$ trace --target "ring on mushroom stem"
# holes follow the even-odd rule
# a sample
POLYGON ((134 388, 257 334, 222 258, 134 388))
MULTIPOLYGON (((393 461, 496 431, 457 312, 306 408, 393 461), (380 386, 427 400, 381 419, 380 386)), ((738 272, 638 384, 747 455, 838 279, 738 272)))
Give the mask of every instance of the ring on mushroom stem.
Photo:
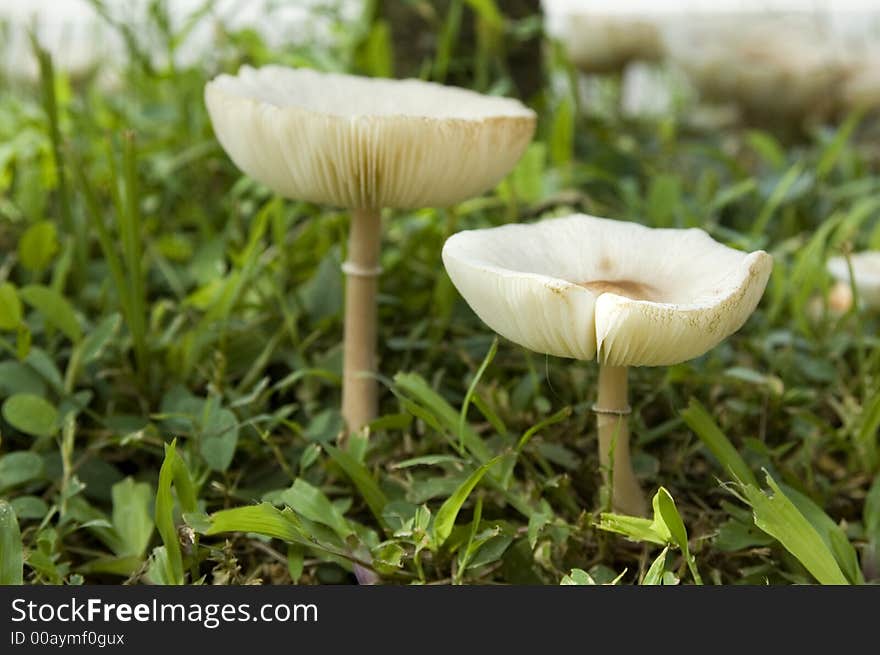
POLYGON ((601 408, 594 404, 591 407, 591 412, 598 414, 605 414, 621 416, 627 416, 632 413, 632 409, 629 405, 621 409, 615 409, 601 408))
POLYGON ((381 210, 450 206, 491 189, 513 168, 531 140, 536 124, 536 113, 514 100, 418 80, 388 80, 273 66, 256 69, 244 65, 236 76, 220 75, 205 86, 205 99, 216 136, 234 163, 242 170, 284 197, 352 209, 347 258, 342 267, 346 277, 343 353, 342 413, 349 431, 359 431, 376 417, 378 391, 376 377, 377 314, 376 301, 380 268, 381 210))
POLYGON ((383 271, 382 267, 378 266, 373 268, 368 268, 362 267, 352 262, 346 261, 340 265, 341 270, 347 275, 363 277, 379 277, 383 271))
POLYGON ((514 342, 539 353, 599 362, 596 404, 600 467, 611 494, 612 509, 632 514, 643 514, 647 506, 630 462, 628 414, 628 368, 632 366, 658 366, 675 364, 700 356, 741 327, 758 304, 772 269, 772 258, 763 251, 744 253, 724 246, 699 229, 653 229, 634 223, 573 214, 528 225, 518 224, 456 233, 443 245, 443 261, 453 283, 477 315, 495 331, 514 342))

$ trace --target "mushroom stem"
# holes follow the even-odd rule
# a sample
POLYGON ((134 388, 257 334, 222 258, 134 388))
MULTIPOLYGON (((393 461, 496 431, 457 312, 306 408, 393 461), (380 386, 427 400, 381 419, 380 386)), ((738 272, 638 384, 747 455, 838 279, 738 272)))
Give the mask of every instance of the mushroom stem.
POLYGON ((381 234, 380 209, 357 209, 352 212, 348 248, 348 257, 342 268, 346 276, 345 313, 344 320, 344 356, 342 398, 342 412, 348 431, 358 431, 375 418, 377 411, 377 382, 375 378, 377 329, 376 295, 378 283, 381 234))
POLYGON ((593 408, 597 415, 599 442, 599 457, 604 482, 611 488, 611 503, 613 511, 633 515, 642 516, 646 514, 646 501, 632 468, 630 456, 628 416, 630 412, 628 401, 628 367, 623 367, 600 365, 597 403, 593 408))

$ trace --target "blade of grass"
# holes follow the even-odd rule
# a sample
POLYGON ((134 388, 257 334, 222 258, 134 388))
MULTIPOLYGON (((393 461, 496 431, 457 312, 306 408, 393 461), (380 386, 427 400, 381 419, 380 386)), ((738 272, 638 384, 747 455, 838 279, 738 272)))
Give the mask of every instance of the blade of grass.
MULTIPOLYGON (((176 439, 166 446, 164 461, 160 469, 155 503, 154 520, 163 542, 167 556, 167 566, 164 577, 170 584, 184 585, 183 558, 179 540, 173 517, 174 501, 172 491, 177 467, 176 439)), ((187 506, 192 499, 190 490, 184 490, 184 493, 178 493, 179 497, 187 496, 187 506)), ((187 511, 196 511, 194 507, 187 511)))
POLYGON ((459 449, 462 450, 465 446, 465 427, 467 423, 467 414, 471 399, 475 392, 476 387, 487 368, 494 358, 497 352, 498 342, 497 335, 493 340, 488 351, 470 384, 462 404, 459 416, 459 449))
POLYGON ((841 155, 846 144, 861 121, 862 117, 862 111, 855 111, 849 115, 838 129, 834 137, 826 147, 816 167, 816 174, 818 179, 824 179, 833 170, 841 155))
POLYGON ((440 548, 452 532, 458 514, 467 498, 489 469, 500 458, 496 458, 484 464, 474 471, 453 493, 442 505, 435 516, 433 530, 433 545, 435 550, 440 548))
POLYGON ((703 405, 696 398, 691 398, 687 409, 681 411, 681 416, 685 422, 709 450, 725 470, 731 474, 735 479, 751 485, 757 487, 757 479, 734 447, 717 425, 703 405))
POLYGON ((126 323, 130 327, 133 316, 123 267, 116 248, 110 234, 103 220, 101 207, 94 189, 87 176, 84 162, 78 159, 74 152, 72 156, 74 160, 73 168, 75 177, 86 204, 86 210, 92 226, 97 234, 103 257, 109 267, 112 281, 117 294, 126 323))
POLYGON ((324 446, 331 458, 336 462, 358 489, 368 506, 380 525, 385 525, 385 520, 383 516, 383 510, 389 501, 382 491, 374 477, 366 467, 348 453, 328 444, 324 446))
POLYGON ((765 479, 772 491, 772 496, 751 484, 742 485, 741 489, 747 501, 752 508, 755 525, 778 541, 787 550, 822 584, 845 585, 850 583, 840 568, 832 551, 827 547, 820 534, 785 494, 768 472, 765 479))
POLYGON ((442 29, 437 40, 437 53, 434 60, 433 71, 433 79, 441 84, 445 81, 456 43, 457 43, 461 25, 463 5, 463 0, 451 0, 442 29))
POLYGON ((666 558, 669 548, 670 547, 665 547, 650 566, 643 579, 640 585, 661 585, 665 568, 666 558))
POLYGON ((257 505, 247 506, 219 511, 209 516, 209 526, 202 532, 207 536, 228 532, 250 532, 280 539, 286 542, 308 546, 313 544, 291 518, 293 513, 284 513, 269 503, 264 503, 257 505))
POLYGON ((128 278, 128 291, 132 308, 132 322, 130 328, 132 335, 137 368, 142 380, 145 381, 148 363, 146 339, 146 291, 142 263, 142 258, 145 251, 143 242, 137 169, 137 154, 134 133, 126 132, 123 136, 123 166, 124 200, 123 210, 119 216, 119 227, 123 257, 128 278))
POLYGON ((40 71, 40 83, 43 107, 48 123, 52 160, 57 182, 59 206, 63 230, 74 239, 75 257, 76 264, 75 275, 78 284, 81 285, 85 279, 87 265, 86 236, 82 228, 75 224, 72 211, 72 201, 62 154, 62 142, 58 104, 55 89, 55 72, 51 54, 39 44, 35 34, 31 33, 30 37, 33 51, 37 59, 40 71))
POLYGON ((687 532, 683 521, 672 497, 664 487, 660 487, 653 500, 655 519, 659 516, 667 528, 672 540, 680 549, 696 584, 702 586, 702 580, 694 558, 689 549, 687 532))
POLYGON ((20 530, 15 512, 10 504, 4 499, 0 499, 0 585, 23 585, 23 555, 20 530))
POLYGON ((800 162, 796 162, 782 177, 761 210, 751 228, 751 237, 756 238, 764 234, 771 219, 776 211, 782 203, 787 193, 798 179, 803 171, 804 165, 800 162))
POLYGON ((171 488, 173 476, 173 465, 169 457, 169 453, 173 453, 174 443, 166 449, 166 457, 161 468, 157 493, 154 518, 156 525, 164 544, 167 557, 167 568, 164 578, 173 584, 183 584, 183 571, 182 556, 176 529, 173 520, 173 498, 171 492, 171 488))

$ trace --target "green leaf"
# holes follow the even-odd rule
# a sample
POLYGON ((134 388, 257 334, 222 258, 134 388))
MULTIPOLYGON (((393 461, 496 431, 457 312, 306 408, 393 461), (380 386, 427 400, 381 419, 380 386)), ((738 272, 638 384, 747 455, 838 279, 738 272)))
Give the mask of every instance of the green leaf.
POLYGON ((461 0, 451 0, 446 14, 446 18, 440 31, 437 36, 437 42, 433 66, 433 79, 438 82, 443 83, 446 77, 449 65, 460 31, 463 5, 461 0))
POLYGON ((796 161, 782 177, 758 215, 753 224, 750 232, 753 237, 757 237, 764 234, 771 219, 776 211, 783 202, 791 189, 801 176, 803 169, 803 164, 796 161))
POLYGON ((450 464, 459 465, 464 462, 461 458, 451 455, 441 455, 426 455, 404 460, 390 465, 390 468, 395 470, 421 466, 432 466, 444 464, 450 464))
POLYGON ((305 549, 299 545, 291 543, 288 547, 287 556, 288 570, 291 580, 295 584, 300 580, 304 567, 305 549))
POLYGON ((549 506, 545 504, 540 511, 536 512, 530 517, 527 528, 527 536, 529 545, 533 550, 537 543, 538 538, 541 531, 554 517, 552 510, 549 506))
POLYGON ((661 487, 652 499, 653 519, 606 513, 601 513, 598 528, 623 535, 636 542, 647 542, 665 546, 675 545, 680 549, 696 583, 703 584, 694 559, 689 550, 688 539, 686 529, 672 497, 664 487, 661 487))
POLYGON ((177 439, 165 446, 165 458, 159 471, 159 485, 156 491, 156 508, 153 517, 165 548, 162 559, 164 565, 163 578, 166 584, 180 585, 184 583, 183 570, 183 555, 177 533, 177 528, 174 524, 174 497, 171 491, 172 484, 178 486, 178 494, 183 510, 193 512, 197 510, 194 504, 194 492, 186 487, 188 474, 184 475, 185 467, 176 451, 177 439), (179 478, 182 484, 176 484, 179 478))
POLYGON ((16 361, 5 361, 0 364, 0 395, 12 395, 18 393, 26 393, 39 396, 45 396, 47 389, 45 381, 33 368, 24 363, 16 361))
POLYGON ((532 142, 510 175, 509 180, 518 197, 528 203, 535 203, 544 196, 544 181, 547 153, 547 148, 544 142, 532 142))
POLYGON ((503 24, 503 17, 494 0, 464 0, 478 16, 493 28, 500 28, 503 24))
POLYGON ((664 524, 644 518, 608 513, 601 513, 598 527, 604 530, 621 534, 634 541, 641 542, 647 542, 665 546, 670 543, 670 536, 664 524))
POLYGON ((863 512, 863 518, 866 536, 868 540, 880 546, 880 472, 875 477, 866 497, 863 512))
POLYGON ((485 371, 494 358, 497 351, 498 343, 498 337, 496 336, 476 373, 472 379, 464 399, 462 405, 459 415, 459 424, 458 428, 459 440, 459 447, 462 451, 465 446, 465 428, 467 424, 467 414, 470 403, 477 386, 485 371))
POLYGON ((838 129, 834 137, 826 146, 816 167, 816 174, 819 179, 824 178, 833 170, 843 151, 844 147, 863 118, 863 111, 857 111, 850 114, 838 129))
POLYGON ((23 363, 38 373, 40 377, 48 383, 52 389, 62 395, 66 393, 63 380, 61 374, 52 358, 43 350, 36 348, 32 348, 23 363))
POLYGON ((260 504, 218 511, 210 516, 211 526, 203 533, 208 536, 226 532, 249 532, 280 539, 290 543, 310 544, 289 513, 283 512, 269 503, 260 504))
POLYGON ((748 178, 731 185, 719 191, 714 198, 710 207, 710 212, 714 213, 718 212, 729 204, 744 196, 751 194, 756 190, 757 186, 756 182, 754 178, 748 178))
POLYGON ((525 431, 520 438, 514 451, 504 457, 504 465, 501 476, 502 485, 505 489, 509 486, 515 467, 523 450, 533 437, 542 430, 566 419, 572 415, 572 406, 566 406, 555 413, 543 419, 525 431))
POLYGON ((669 548, 665 547, 651 565, 646 573, 640 585, 661 585, 665 568, 666 558, 669 548))
POLYGON ((330 445, 326 445, 325 448, 332 459, 336 462, 358 489, 361 495, 380 524, 384 525, 383 509, 389 501, 370 472, 364 465, 348 453, 330 445))
POLYGON ((872 468, 877 463, 878 455, 878 430, 880 430, 880 389, 865 403, 860 422, 860 426, 856 436, 856 443, 862 454, 868 467, 872 468))
POLYGON ((749 512, 747 523, 737 518, 732 518, 724 522, 718 529, 717 535, 712 542, 720 552, 734 552, 756 547, 771 545, 775 540, 755 526, 749 512))
POLYGON ((414 373, 398 373, 394 378, 395 385, 411 396, 435 418, 437 422, 447 434, 458 434, 469 452, 482 464, 491 459, 491 451, 480 436, 468 425, 461 426, 458 414, 446 400, 430 387, 422 377, 414 373))
POLYGON ((100 557, 87 562, 77 568, 77 572, 85 574, 91 573, 108 574, 127 577, 140 568, 143 563, 143 559, 139 556, 129 555, 124 556, 100 557))
POLYGON ((113 507, 112 524, 122 547, 115 555, 143 557, 153 532, 154 524, 149 512, 149 507, 153 496, 153 492, 149 484, 135 481, 129 477, 113 485, 112 490, 113 507))
POLYGON ((497 561, 503 557, 515 539, 512 535, 502 534, 499 529, 483 531, 482 535, 478 535, 472 544, 473 552, 472 558, 468 561, 467 565, 469 569, 475 569, 497 561))
POLYGON ((44 270, 53 260, 59 249, 58 237, 55 225, 48 221, 40 221, 30 226, 22 236, 18 246, 19 259, 24 267, 32 271, 38 272, 44 270))
POLYGON ((574 148, 574 140, 575 118, 574 104, 570 97, 566 96, 562 100, 554 113, 549 140, 550 154, 551 161, 557 166, 563 166, 568 164, 572 161, 574 148))
POLYGON ((174 585, 179 583, 172 576, 172 567, 166 546, 158 546, 152 550, 151 556, 147 573, 147 577, 153 584, 164 585, 174 585))
POLYGON ((681 202, 681 180, 677 175, 662 174, 652 177, 648 193, 646 210, 648 215, 652 220, 651 224, 660 227, 670 227, 674 226, 675 213, 681 202))
POLYGON ((664 487, 660 487, 653 499, 653 505, 655 520, 659 516, 662 520, 668 531, 672 542, 680 548, 686 557, 689 553, 686 529, 679 513, 670 494, 664 487))
POLYGON ((785 151, 778 141, 769 133, 757 130, 750 130, 746 136, 747 143, 766 161, 775 169, 781 169, 785 163, 785 151))
POLYGON ((580 586, 587 585, 597 585, 597 583, 590 574, 582 569, 575 568, 567 575, 563 576, 560 582, 560 585, 576 585, 580 586))
POLYGON ((822 537, 827 547, 831 550, 843 572, 852 584, 863 584, 864 580, 859 564, 855 549, 849 541, 844 530, 827 515, 812 499, 793 488, 780 483, 780 488, 786 496, 798 509, 822 537))
POLYGON ((311 441, 325 444, 329 444, 335 440, 342 431, 344 427, 344 420, 340 412, 335 409, 326 409, 316 414, 305 428, 302 435, 311 441))
POLYGON ((393 77, 393 68, 394 56, 390 25, 386 20, 375 20, 363 45, 361 58, 365 69, 370 76, 377 77, 393 77))
POLYGON ((220 406, 220 401, 216 396, 212 396, 204 403, 201 439, 199 444, 201 455, 212 470, 221 472, 227 470, 233 460, 239 437, 239 426, 237 418, 233 412, 220 406))
POLYGON ((14 285, 8 282, 5 282, 0 285, 0 329, 5 330, 14 330, 18 328, 22 320, 22 305, 14 285))
POLYGON ((387 541, 380 544, 371 550, 372 563, 376 571, 382 574, 389 574, 402 568, 403 561, 408 552, 401 545, 394 541, 387 541))
POLYGON ((772 496, 752 485, 743 485, 742 489, 748 503, 752 506, 755 524, 762 530, 776 539, 822 584, 846 585, 848 581, 839 566, 832 551, 828 548, 818 532, 783 492, 771 476, 766 473, 766 480, 772 491, 772 496))
POLYGON ((827 256, 827 244, 831 234, 842 223, 844 216, 840 213, 835 213, 824 221, 814 232, 805 245, 801 247, 797 253, 783 293, 779 293, 770 308, 771 321, 778 317, 783 305, 783 301, 787 301, 794 321, 805 334, 811 334, 811 324, 807 307, 813 294, 821 289, 827 274, 825 270, 825 260, 827 256))
POLYGON ((313 486, 301 478, 297 478, 292 486, 281 494, 281 499, 297 513, 310 520, 330 527, 340 538, 345 539, 353 533, 353 529, 339 510, 319 488, 313 486))
POLYGON ((90 331, 81 344, 82 354, 82 362, 88 363, 98 358, 107 346, 112 342, 118 331, 121 324, 121 316, 117 313, 113 313, 102 320, 95 328, 90 331))
POLYGON ((0 499, 0 585, 23 585, 23 555, 20 532, 16 516, 12 507, 6 500, 0 499))
POLYGON ((654 522, 661 520, 666 527, 673 543, 679 547, 697 584, 702 584, 702 580, 693 557, 689 549, 687 532, 681 517, 670 494, 664 487, 660 487, 653 499, 654 517, 654 522))
POLYGON ((18 393, 6 399, 2 407, 2 413, 5 420, 11 425, 22 432, 39 437, 48 437, 54 435, 58 428, 58 411, 52 404, 39 396, 23 393, 18 393))
POLYGON ((0 456, 0 492, 39 478, 44 475, 44 459, 37 454, 29 451, 17 451, 0 456))
POLYGON ((82 335, 81 329, 75 315, 72 305, 54 289, 39 285, 29 285, 19 290, 19 295, 24 302, 36 309, 45 319, 48 323, 58 329, 74 342, 78 342, 82 335))
POLYGON ((681 411, 681 415, 685 422, 698 437, 720 463, 723 469, 732 474, 734 478, 744 483, 757 487, 757 480, 751 470, 731 443, 717 425, 702 404, 694 398, 690 398, 688 409, 681 411))
POLYGON ((10 501, 13 508, 17 516, 22 519, 33 519, 40 520, 44 518, 50 509, 47 504, 41 497, 25 495, 16 497, 10 501))
POLYGON ((342 311, 343 293, 342 278, 339 273, 340 265, 340 258, 338 249, 332 248, 327 253, 317 267, 312 277, 298 288, 298 293, 304 308, 312 321, 317 322, 337 315, 342 311))
POLYGON ((452 532, 458 513, 472 491, 493 464, 501 458, 495 458, 476 469, 455 491, 443 504, 438 511, 435 517, 433 529, 433 544, 435 549, 440 548, 452 532))

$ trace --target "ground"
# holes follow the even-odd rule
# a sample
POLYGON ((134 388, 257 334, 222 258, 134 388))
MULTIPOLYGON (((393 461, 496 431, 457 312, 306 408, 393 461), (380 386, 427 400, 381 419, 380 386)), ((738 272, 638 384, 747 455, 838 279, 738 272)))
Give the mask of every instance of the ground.
MULTIPOLYGON (((385 213, 380 304, 381 415, 366 438, 353 437, 338 449, 342 276, 348 213, 279 198, 238 171, 215 141, 202 99, 204 83, 218 72, 269 62, 372 74, 389 65, 382 29, 363 34, 339 27, 335 42, 273 51, 253 31, 218 32, 216 48, 198 65, 176 66, 151 60, 137 45, 145 34, 126 33, 132 61, 116 75, 52 73, 45 57, 41 84, 4 78, 0 104, 0 494, 0 582, 53 583, 476 583, 761 584, 877 582, 880 508, 877 437, 880 413, 876 316, 857 303, 843 315, 828 311, 826 257, 880 245, 880 165, 874 116, 858 114, 780 135, 740 125, 709 129, 696 119, 695 98, 685 93, 661 116, 625 117, 615 109, 616 80, 601 80, 599 102, 584 107, 576 93, 575 74, 548 42, 545 90, 530 100, 540 116, 537 137, 517 168, 497 189, 453 208, 385 213), (672 367, 631 371, 635 467, 654 500, 654 520, 609 515, 601 488, 593 413, 597 366, 533 354, 490 333, 453 288, 439 259, 443 240, 458 230, 575 212, 670 227, 702 227, 718 240, 742 250, 766 249, 776 260, 762 304, 741 330, 702 358, 672 367)), ((173 51, 176 41, 158 16, 147 33, 173 51)), ((490 91, 512 91, 503 69, 490 66, 490 91)), ((507 24, 505 37, 530 36, 531 23, 507 24)))

